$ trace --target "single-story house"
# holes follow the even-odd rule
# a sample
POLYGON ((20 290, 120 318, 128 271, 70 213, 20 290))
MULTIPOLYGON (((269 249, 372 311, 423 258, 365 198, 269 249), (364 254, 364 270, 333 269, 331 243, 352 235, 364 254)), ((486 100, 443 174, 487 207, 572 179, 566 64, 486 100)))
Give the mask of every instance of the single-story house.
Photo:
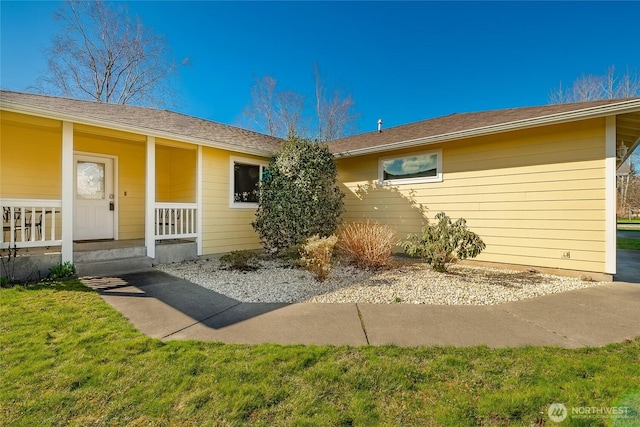
MULTIPOLYGON (((485 262, 584 272, 609 276, 616 273, 615 169, 640 143, 640 98, 636 98, 450 115, 329 142, 338 166, 340 184, 346 195, 345 221, 369 218, 395 225, 401 238, 407 233, 418 232, 427 219, 443 210, 453 218, 464 217, 472 230, 480 234, 488 247, 476 260, 485 262), (623 143, 629 150, 617 158, 618 149, 623 143)), ((145 256, 158 262, 165 260, 163 241, 191 242, 192 257, 261 247, 251 224, 257 204, 254 189, 268 160, 281 144, 279 139, 242 129, 163 110, 108 104, 0 90, 0 204, 4 213, 0 248, 58 248, 58 261, 78 262, 79 242, 140 242, 145 256)))

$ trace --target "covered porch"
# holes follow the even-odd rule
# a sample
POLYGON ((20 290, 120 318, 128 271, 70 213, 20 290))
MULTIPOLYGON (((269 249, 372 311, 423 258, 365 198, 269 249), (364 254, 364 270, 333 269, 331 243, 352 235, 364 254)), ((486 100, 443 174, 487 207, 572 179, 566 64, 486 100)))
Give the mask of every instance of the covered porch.
MULTIPOLYGON (((74 242, 75 263, 76 273, 80 276, 101 276, 128 273, 149 269, 152 265, 176 262, 196 258, 196 243, 193 239, 187 240, 177 239, 157 241, 155 245, 156 255, 154 259, 146 257, 146 247, 143 239, 91 241, 74 242)), ((51 268, 61 263, 61 246, 53 247, 32 247, 19 250, 13 249, 2 249, 2 277, 6 277, 13 281, 37 281, 48 276, 51 268)))
POLYGON ((0 235, 0 254, 6 258, 10 252, 21 257, 58 257, 58 262, 80 262, 86 249, 120 252, 123 258, 127 257, 127 248, 134 247, 142 248, 142 255, 154 262, 162 262, 164 248, 187 242, 193 249, 194 256, 202 254, 202 216, 201 201, 202 147, 149 135, 136 134, 124 131, 3 111, 0 168, 0 206, 3 217, 3 229, 0 235))

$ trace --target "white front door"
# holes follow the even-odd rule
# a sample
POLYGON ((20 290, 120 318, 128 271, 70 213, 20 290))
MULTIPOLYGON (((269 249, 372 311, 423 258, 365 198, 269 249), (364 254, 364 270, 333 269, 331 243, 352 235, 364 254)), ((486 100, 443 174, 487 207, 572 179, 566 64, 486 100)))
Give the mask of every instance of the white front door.
POLYGON ((114 225, 115 211, 113 159, 108 157, 81 155, 74 155, 75 175, 75 209, 74 240, 109 239, 114 239, 114 225))

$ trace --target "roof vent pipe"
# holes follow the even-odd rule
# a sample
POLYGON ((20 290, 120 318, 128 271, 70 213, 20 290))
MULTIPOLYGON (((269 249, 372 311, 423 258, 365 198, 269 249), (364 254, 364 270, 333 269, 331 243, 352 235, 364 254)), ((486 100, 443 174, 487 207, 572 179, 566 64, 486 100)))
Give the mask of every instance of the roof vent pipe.
POLYGON ((382 128, 383 120, 381 119, 379 119, 377 123, 378 125, 378 133, 381 133, 382 132, 382 128))

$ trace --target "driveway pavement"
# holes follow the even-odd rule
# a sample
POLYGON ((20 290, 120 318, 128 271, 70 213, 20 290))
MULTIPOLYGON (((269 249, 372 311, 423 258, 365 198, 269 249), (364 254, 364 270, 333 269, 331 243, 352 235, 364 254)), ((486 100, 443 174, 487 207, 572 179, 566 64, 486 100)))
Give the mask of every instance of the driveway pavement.
MULTIPOLYGON (((629 250, 617 249, 617 273, 614 277, 615 282, 616 281, 640 283, 640 251, 634 250, 629 250)), ((618 229, 617 233, 617 238, 640 238, 640 225, 637 226, 638 231, 618 229)), ((636 228, 636 224, 632 225, 636 228)))
POLYGON ((452 306, 393 304, 293 304, 244 303, 159 271, 153 269, 116 278, 83 279, 85 283, 97 290, 105 301, 122 313, 132 324, 147 335, 165 340, 199 340, 254 344, 259 343, 336 345, 376 345, 393 344, 405 346, 438 345, 471 346, 483 344, 492 347, 547 345, 567 347, 600 346, 640 336, 640 285, 631 283, 614 283, 521 301, 491 306, 452 306))

